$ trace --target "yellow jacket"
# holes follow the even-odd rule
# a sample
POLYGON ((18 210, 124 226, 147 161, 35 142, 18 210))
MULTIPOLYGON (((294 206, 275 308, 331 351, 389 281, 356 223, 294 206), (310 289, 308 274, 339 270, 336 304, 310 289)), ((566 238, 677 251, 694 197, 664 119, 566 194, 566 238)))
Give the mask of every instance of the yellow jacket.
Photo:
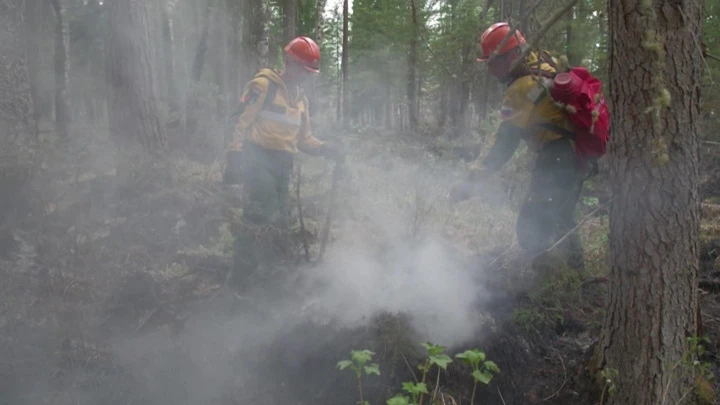
POLYGON ((308 107, 308 100, 298 87, 291 93, 283 80, 277 73, 270 69, 261 69, 252 81, 246 85, 240 100, 245 106, 243 113, 239 117, 232 144, 232 149, 241 151, 243 141, 252 142, 266 149, 285 151, 296 154, 299 150, 311 154, 317 154, 325 144, 312 135, 308 107), (267 108, 263 108, 271 80, 277 88, 274 99, 267 108))
MULTIPOLYGON (((539 151, 548 142, 562 138, 563 134, 541 127, 542 124, 550 124, 572 132, 573 128, 564 111, 556 105, 548 93, 552 80, 535 74, 524 73, 510 82, 505 92, 501 109, 501 122, 496 141, 488 155, 482 163, 487 167, 496 169, 511 157, 518 144, 519 138, 523 139, 531 150, 539 151)), ((538 55, 535 51, 527 57, 525 66, 538 69, 538 55)), ((556 70, 547 63, 543 62, 539 65, 539 70, 553 74, 556 70)), ((478 167, 480 162, 476 162, 473 166, 478 167)))

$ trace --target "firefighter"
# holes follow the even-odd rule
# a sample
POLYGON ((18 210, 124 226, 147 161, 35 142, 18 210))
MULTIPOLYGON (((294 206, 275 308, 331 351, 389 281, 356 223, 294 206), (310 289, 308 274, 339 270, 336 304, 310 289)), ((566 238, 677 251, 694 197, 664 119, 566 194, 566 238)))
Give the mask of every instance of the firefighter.
MULTIPOLYGON (((499 169, 513 154, 522 139, 530 149, 538 153, 529 190, 521 207, 516 224, 517 239, 520 246, 532 254, 541 254, 575 227, 574 210, 583 184, 584 174, 579 167, 572 140, 573 128, 564 111, 555 104, 542 85, 543 76, 552 77, 557 62, 546 53, 530 52, 524 63, 519 63, 517 68, 510 70, 513 62, 519 58, 527 45, 523 36, 518 30, 509 39, 495 57, 490 57, 510 31, 508 23, 500 22, 489 27, 481 37, 482 56, 477 62, 488 62, 488 71, 506 86, 501 109, 501 123, 496 135, 496 140, 485 158, 472 164, 466 180, 455 186, 450 193, 451 200, 455 202, 469 198, 477 191, 479 181, 499 169)), ((583 267, 582 249, 579 237, 575 232, 568 236, 568 265, 579 269, 583 267)))
POLYGON ((240 98, 242 112, 237 119, 231 149, 240 157, 226 163, 239 166, 237 170, 242 180, 242 223, 233 232, 235 237, 233 253, 233 280, 236 285, 247 286, 259 266, 276 256, 270 241, 262 240, 264 236, 281 234, 288 229, 288 186, 293 167, 293 155, 299 151, 315 156, 322 156, 338 161, 344 157, 342 151, 329 145, 313 136, 311 128, 307 97, 303 94, 301 86, 320 70, 320 48, 311 38, 301 36, 290 41, 284 49, 284 69, 280 72, 265 68, 259 70, 254 79, 247 84, 240 98))

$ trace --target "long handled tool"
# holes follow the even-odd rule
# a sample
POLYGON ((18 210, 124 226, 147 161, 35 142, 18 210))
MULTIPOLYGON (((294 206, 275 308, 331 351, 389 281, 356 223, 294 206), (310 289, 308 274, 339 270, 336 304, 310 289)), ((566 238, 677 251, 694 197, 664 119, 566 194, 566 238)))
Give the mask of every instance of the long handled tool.
POLYGON ((322 261, 326 248, 329 237, 329 233, 332 219, 335 209, 335 201, 340 178, 343 170, 344 162, 339 161, 335 163, 332 175, 332 181, 327 212, 321 236, 321 243, 319 255, 317 260, 318 262, 322 261))

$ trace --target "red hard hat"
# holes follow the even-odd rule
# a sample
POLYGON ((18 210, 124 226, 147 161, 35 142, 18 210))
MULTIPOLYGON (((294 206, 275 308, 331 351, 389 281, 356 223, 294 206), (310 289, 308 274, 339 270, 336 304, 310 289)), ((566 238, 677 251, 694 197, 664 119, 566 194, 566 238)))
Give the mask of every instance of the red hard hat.
POLYGON ((314 73, 318 73, 320 65, 320 48, 313 39, 303 36, 301 36, 294 39, 288 43, 284 50, 292 59, 301 64, 308 70, 314 73))
MULTIPOLYGON (((482 34, 481 39, 482 56, 476 60, 479 62, 483 62, 488 60, 491 54, 500 44, 510 31, 510 27, 508 23, 504 22, 499 22, 492 25, 482 34)), ((521 45, 526 43, 525 39, 520 31, 516 30, 512 37, 511 36, 501 50, 498 51, 498 55, 504 54, 512 50, 521 45)))

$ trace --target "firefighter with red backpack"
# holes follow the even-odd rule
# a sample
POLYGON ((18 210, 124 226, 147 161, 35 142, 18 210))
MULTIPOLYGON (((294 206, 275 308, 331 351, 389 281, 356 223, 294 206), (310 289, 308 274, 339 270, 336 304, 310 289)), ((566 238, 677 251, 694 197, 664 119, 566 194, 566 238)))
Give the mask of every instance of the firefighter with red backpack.
POLYGON ((254 276, 259 266, 270 263, 278 255, 272 240, 262 240, 261 236, 283 235, 288 229, 288 191, 290 177, 293 170, 293 155, 300 151, 316 156, 321 156, 338 161, 343 159, 342 151, 329 145, 313 136, 310 122, 309 103, 302 90, 302 85, 315 74, 319 72, 320 62, 320 48, 311 38, 300 36, 289 42, 285 48, 284 70, 280 72, 265 68, 261 69, 246 86, 240 98, 240 104, 230 118, 228 126, 232 140, 229 150, 223 181, 227 184, 242 182, 242 223, 232 228, 235 238, 233 252, 233 280, 236 285, 248 287, 248 279, 254 276))
MULTIPOLYGON (((500 22, 492 25, 481 36, 482 57, 477 62, 488 62, 488 71, 506 86, 500 114, 501 121, 494 144, 484 159, 473 164, 467 179, 453 188, 449 197, 454 202, 469 198, 478 191, 478 184, 487 174, 497 171, 513 154, 522 139, 530 149, 538 153, 528 193, 519 212, 516 229, 518 243, 523 249, 539 255, 576 227, 574 211, 588 170, 598 158, 604 154, 608 138, 609 116, 600 89, 601 83, 580 66, 565 72, 558 72, 558 62, 546 52, 530 51, 524 61, 515 63, 528 45, 520 32, 516 31, 507 39, 502 49, 497 49, 511 32, 508 23, 500 22)), ((568 265, 579 269, 583 267, 582 246, 576 231, 567 237, 569 252, 568 265)))

